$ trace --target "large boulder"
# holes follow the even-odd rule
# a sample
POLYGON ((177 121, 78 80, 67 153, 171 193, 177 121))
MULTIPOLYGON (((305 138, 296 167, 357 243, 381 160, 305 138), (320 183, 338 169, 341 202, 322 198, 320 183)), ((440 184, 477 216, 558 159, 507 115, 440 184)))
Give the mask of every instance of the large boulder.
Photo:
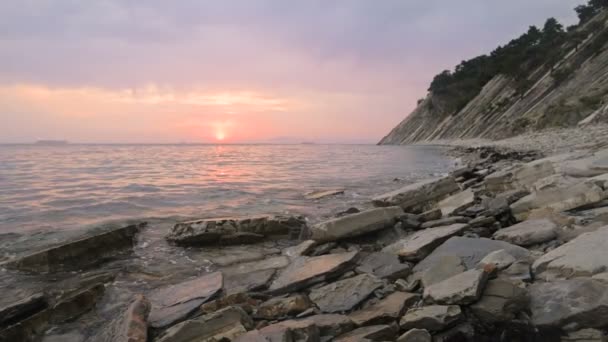
POLYGON ((487 176, 484 181, 486 189, 492 192, 500 192, 517 189, 528 189, 536 182, 541 179, 549 176, 555 173, 555 168, 552 161, 548 159, 542 159, 524 164, 518 164, 504 170, 493 173, 487 176))
POLYGON ((404 312, 418 302, 420 298, 418 294, 402 292, 395 292, 380 301, 361 310, 356 311, 349 316, 357 326, 383 324, 389 324, 400 318, 404 312))
POLYGON ((258 242, 260 237, 273 236, 284 236, 289 234, 293 230, 300 231, 306 224, 304 218, 297 216, 280 216, 266 215, 243 218, 217 218, 203 219, 177 223, 166 238, 170 242, 183 246, 195 246, 225 244, 224 245, 234 244, 253 243, 258 242))
POLYGON ((134 238, 141 228, 145 227, 147 223, 142 223, 137 225, 132 225, 125 227, 85 236, 75 240, 62 243, 58 245, 12 260, 0 265, 7 268, 33 272, 40 272, 45 273, 49 272, 72 271, 78 270, 96 265, 106 260, 114 258, 121 253, 127 251, 131 251, 134 244, 134 238))
POLYGON ((215 272, 185 282, 160 288, 150 293, 148 297, 151 304, 151 310, 149 318, 150 326, 154 328, 161 328, 169 326, 184 319, 191 313, 197 310, 200 306, 218 293, 223 288, 223 275, 219 272, 215 272))
POLYGON ((528 246, 543 243, 557 238, 557 225, 549 219, 539 219, 537 220, 528 220, 512 226, 499 230, 493 235, 494 239, 505 241, 520 246, 528 246))
POLYGON ((445 306, 441 305, 432 305, 418 308, 414 308, 407 311, 400 321, 400 328, 405 331, 412 329, 424 329, 430 331, 441 331, 459 322, 463 317, 460 307, 456 305, 445 306))
POLYGON ((531 302, 530 307, 532 314, 532 324, 542 328, 561 328, 567 325, 582 328, 603 328, 607 326, 608 318, 608 284, 587 278, 577 278, 545 283, 535 283, 529 287, 531 302))
POLYGON ((584 233, 573 240, 553 250, 539 258, 533 263, 532 268, 537 277, 546 278, 571 278, 581 276, 592 276, 599 273, 605 272, 608 268, 608 253, 605 252, 608 248, 608 225, 594 232, 584 233))
POLYGON ((529 297, 527 291, 515 285, 509 281, 501 279, 493 279, 488 282, 480 300, 475 303, 470 307, 473 313, 482 321, 488 323, 493 323, 508 322, 514 319, 519 312, 527 308, 529 304, 529 297))
POLYGON ((411 267, 409 264, 400 262, 399 258, 395 254, 391 254, 382 252, 376 252, 370 254, 361 260, 356 270, 359 273, 366 273, 377 277, 383 279, 385 278, 393 281, 400 278, 405 278, 410 273, 411 267))
POLYGON ((244 334, 249 330, 253 328, 253 322, 249 316, 241 309, 237 307, 228 307, 217 312, 182 322, 168 329, 158 340, 158 342, 189 342, 193 341, 210 342, 225 340, 232 340, 244 334))
POLYGON ((484 270, 474 269, 453 276, 440 282, 430 285, 424 289, 424 296, 425 302, 430 303, 448 305, 468 305, 477 301, 480 297, 485 287, 488 275, 484 270))
POLYGON ((467 269, 473 268, 486 256, 492 252, 503 249, 513 256, 517 260, 526 260, 530 258, 530 253, 527 249, 501 241, 482 238, 452 237, 434 250, 434 251, 414 267, 413 272, 416 273, 422 272, 426 269, 439 262, 443 256, 456 256, 460 258, 467 269))
POLYGON ((415 261, 423 259, 428 255, 438 246, 451 237, 460 234, 469 227, 465 224, 454 224, 447 226, 419 231, 400 240, 386 247, 382 251, 382 252, 395 254, 403 258, 403 259, 415 261))
POLYGON ((573 209, 599 202, 608 198, 608 174, 604 174, 599 176, 580 181, 564 186, 550 186, 524 197, 510 205, 514 217, 521 221, 526 220, 532 211, 548 209, 557 212, 567 211, 573 209))
POLYGON ((294 260, 288 267, 281 271, 277 277, 272 283, 269 289, 270 293, 279 294, 288 293, 302 289, 331 278, 336 277, 354 268, 356 264, 358 252, 347 252, 349 253, 332 254, 315 257, 301 257, 294 260))
POLYGON ((310 298, 322 312, 329 313, 334 313, 348 311, 352 309, 357 305, 370 296, 376 289, 380 288, 383 284, 378 278, 367 274, 362 274, 354 277, 345 279, 331 283, 325 286, 313 289, 310 293, 310 298))
POLYGON ((395 206, 384 208, 376 208, 353 214, 332 219, 315 225, 310 228, 310 238, 320 242, 328 242, 362 235, 393 226, 399 217, 404 214, 403 210, 399 207, 395 206))
POLYGON ((375 197, 373 200, 374 205, 381 207, 392 206, 401 206, 407 212, 420 213, 431 208, 438 202, 448 196, 461 190, 452 176, 441 178, 428 180, 406 186, 398 190, 375 197))

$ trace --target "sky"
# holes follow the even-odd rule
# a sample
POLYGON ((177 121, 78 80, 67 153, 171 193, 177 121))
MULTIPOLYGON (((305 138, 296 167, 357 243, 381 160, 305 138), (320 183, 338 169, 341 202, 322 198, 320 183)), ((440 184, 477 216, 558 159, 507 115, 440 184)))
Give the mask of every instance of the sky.
POLYGON ((381 0, 89 0, 0 0, 0 143, 30 142, 41 139, 63 139, 72 142, 102 143, 251 142, 291 142, 376 143, 415 107, 417 99, 424 97, 432 77, 443 70, 452 68, 462 60, 486 53, 526 31, 529 25, 541 26, 551 15, 567 25, 577 22, 573 8, 583 0, 381 0))

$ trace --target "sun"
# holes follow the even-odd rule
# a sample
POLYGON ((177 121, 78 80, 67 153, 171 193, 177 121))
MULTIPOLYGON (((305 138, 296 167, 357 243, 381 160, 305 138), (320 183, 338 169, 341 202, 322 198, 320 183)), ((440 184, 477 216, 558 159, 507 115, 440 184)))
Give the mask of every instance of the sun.
POLYGON ((216 132, 215 136, 217 140, 221 141, 225 139, 225 137, 226 137, 224 132, 220 131, 216 132))

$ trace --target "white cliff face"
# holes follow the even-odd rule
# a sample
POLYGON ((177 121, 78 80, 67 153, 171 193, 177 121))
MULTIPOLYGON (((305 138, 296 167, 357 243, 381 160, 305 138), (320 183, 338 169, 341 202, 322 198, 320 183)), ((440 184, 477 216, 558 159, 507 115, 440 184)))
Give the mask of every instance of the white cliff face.
MULTIPOLYGON (((554 67, 555 71, 542 74, 538 71, 529 76, 536 82, 522 95, 517 93, 514 82, 506 76, 497 75, 486 84, 478 95, 457 113, 450 113, 446 111, 441 98, 431 93, 427 97, 419 106, 386 136, 378 144, 406 144, 444 139, 473 138, 499 139, 551 127, 566 127, 580 125, 591 125, 597 122, 608 122, 608 44, 604 44, 599 54, 587 57, 584 47, 604 39, 601 31, 589 37, 577 50, 569 51, 563 59, 554 67), (565 70, 569 70, 568 77, 558 84, 553 75, 565 70)), ((602 13, 593 20, 606 23, 608 13, 602 13)))

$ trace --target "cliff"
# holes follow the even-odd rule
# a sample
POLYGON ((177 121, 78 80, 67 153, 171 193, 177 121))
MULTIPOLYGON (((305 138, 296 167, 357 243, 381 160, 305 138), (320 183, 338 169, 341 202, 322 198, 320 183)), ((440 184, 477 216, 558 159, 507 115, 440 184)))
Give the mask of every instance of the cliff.
POLYGON ((381 140, 379 144, 405 144, 442 139, 477 138, 500 139, 531 131, 535 131, 553 127, 565 127, 579 125, 587 125, 602 121, 608 122, 608 36, 608 12, 602 11, 591 20, 579 26, 571 32, 585 32, 579 44, 565 43, 559 47, 560 59, 555 64, 548 61, 525 76, 528 85, 523 92, 519 86, 522 82, 504 74, 496 74, 485 84, 479 93, 460 110, 455 110, 446 103, 450 100, 443 96, 430 92, 414 111, 381 140))

